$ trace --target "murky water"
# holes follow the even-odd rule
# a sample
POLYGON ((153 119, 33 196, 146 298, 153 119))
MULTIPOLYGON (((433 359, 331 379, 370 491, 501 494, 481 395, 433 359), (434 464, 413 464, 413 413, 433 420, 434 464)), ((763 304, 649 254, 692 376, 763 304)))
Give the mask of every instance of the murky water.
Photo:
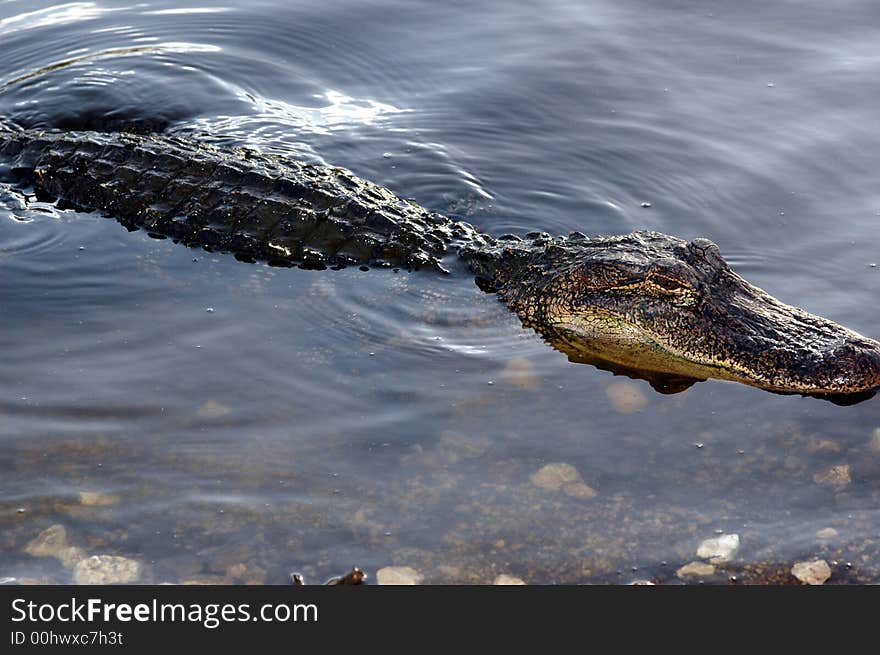
MULTIPOLYGON (((293 569, 316 581, 358 564, 371 574, 388 565, 413 567, 429 582, 489 582, 504 572, 534 583, 680 581, 675 570, 694 559, 699 542, 725 532, 740 535, 740 550, 703 580, 794 581, 787 571, 795 560, 827 559, 834 581, 880 581, 880 400, 844 407, 710 380, 671 397, 654 393, 648 384, 569 362, 465 277, 355 270, 315 272, 267 268, 127 232, 112 220, 45 207, 22 210, 0 193, 0 577, 68 583, 72 558, 28 555, 27 544, 50 525, 64 525, 69 547, 141 561, 140 581, 285 582, 293 569)), ((879 337, 880 135, 875 126, 880 64, 877 3, 495 2, 142 2, 50 2, 7 0, 0 4, 0 114, 31 126, 102 127, 139 123, 346 167, 432 209, 465 218, 489 233, 528 231, 618 233, 644 228, 716 241, 738 272, 778 297, 874 337, 879 337)))

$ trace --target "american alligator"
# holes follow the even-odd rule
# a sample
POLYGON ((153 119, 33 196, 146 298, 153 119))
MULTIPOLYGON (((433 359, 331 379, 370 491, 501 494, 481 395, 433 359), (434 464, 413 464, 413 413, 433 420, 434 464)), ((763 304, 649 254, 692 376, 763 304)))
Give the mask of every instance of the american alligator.
POLYGON ((880 344, 835 323, 783 303, 741 278, 728 266, 715 244, 706 239, 685 240, 648 230, 617 236, 589 237, 577 231, 563 237, 535 232, 494 237, 478 232, 472 225, 429 211, 341 168, 311 165, 248 149, 220 149, 199 141, 170 135, 26 130, 0 122, 0 179, 31 190, 37 199, 80 211, 101 211, 126 226, 192 246, 233 253, 240 260, 312 269, 352 266, 428 269, 447 274, 457 258, 475 277, 481 289, 498 295, 521 319, 569 357, 649 380, 659 391, 674 392, 706 378, 733 380, 774 392, 819 395, 869 394, 880 385, 880 344))

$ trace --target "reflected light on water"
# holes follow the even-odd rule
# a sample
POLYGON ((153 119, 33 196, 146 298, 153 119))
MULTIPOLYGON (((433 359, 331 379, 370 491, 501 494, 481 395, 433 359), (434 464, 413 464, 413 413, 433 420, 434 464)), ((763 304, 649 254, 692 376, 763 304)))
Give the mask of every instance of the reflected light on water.
POLYGON ((0 20, 0 34, 8 34, 24 30, 71 23, 95 19, 106 13, 119 10, 99 6, 95 3, 86 2, 70 3, 24 13, 13 16, 0 20))
POLYGON ((275 99, 259 98, 247 93, 242 93, 242 99, 251 102, 260 114, 293 121, 316 133, 326 133, 333 129, 359 125, 373 125, 389 116, 410 111, 370 99, 357 99, 340 92, 331 89, 322 94, 315 94, 315 98, 326 102, 316 107, 297 105, 275 99))
POLYGON ((145 15, 178 15, 201 14, 219 13, 231 11, 231 7, 187 7, 183 8, 177 8, 145 11, 141 13, 145 15))

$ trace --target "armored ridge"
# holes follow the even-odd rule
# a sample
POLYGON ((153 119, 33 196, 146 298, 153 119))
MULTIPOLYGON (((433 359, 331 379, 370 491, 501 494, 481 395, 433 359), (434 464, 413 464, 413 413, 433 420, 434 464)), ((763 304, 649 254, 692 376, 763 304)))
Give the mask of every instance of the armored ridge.
POLYGON ((140 229, 190 245, 234 253, 241 260, 318 269, 356 265, 444 271, 443 257, 457 257, 468 266, 482 290, 497 294, 522 320, 571 358, 647 380, 667 393, 711 377, 737 381, 771 391, 814 395, 869 394, 880 385, 880 344, 835 323, 783 303, 744 280, 729 268, 716 245, 705 239, 687 241, 653 231, 593 238, 576 232, 560 238, 541 233, 494 238, 477 232, 471 225, 431 212, 343 169, 310 165, 244 149, 226 150, 173 136, 19 130, 0 121, 0 180, 31 188, 38 199, 83 211, 101 211, 131 229, 140 229))
POLYGON ((245 261, 264 260, 273 264, 311 268, 366 266, 442 269, 441 259, 457 242, 489 243, 488 237, 478 235, 472 226, 427 210, 341 168, 310 165, 244 149, 222 150, 200 142, 158 135, 109 134, 89 132, 34 132, 5 128, 0 123, 0 159, 8 177, 32 187, 38 200, 58 201, 60 207, 86 211, 101 211, 133 230, 139 228, 189 245, 230 252, 245 261))

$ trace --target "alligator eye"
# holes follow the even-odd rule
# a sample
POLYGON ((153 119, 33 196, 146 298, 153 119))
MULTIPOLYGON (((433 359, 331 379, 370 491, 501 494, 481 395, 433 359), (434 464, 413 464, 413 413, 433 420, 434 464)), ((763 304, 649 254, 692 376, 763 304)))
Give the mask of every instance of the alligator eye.
POLYGON ((662 293, 674 295, 680 295, 690 290, 690 286, 686 283, 678 279, 661 274, 655 274, 650 275, 646 280, 647 283, 662 293))

